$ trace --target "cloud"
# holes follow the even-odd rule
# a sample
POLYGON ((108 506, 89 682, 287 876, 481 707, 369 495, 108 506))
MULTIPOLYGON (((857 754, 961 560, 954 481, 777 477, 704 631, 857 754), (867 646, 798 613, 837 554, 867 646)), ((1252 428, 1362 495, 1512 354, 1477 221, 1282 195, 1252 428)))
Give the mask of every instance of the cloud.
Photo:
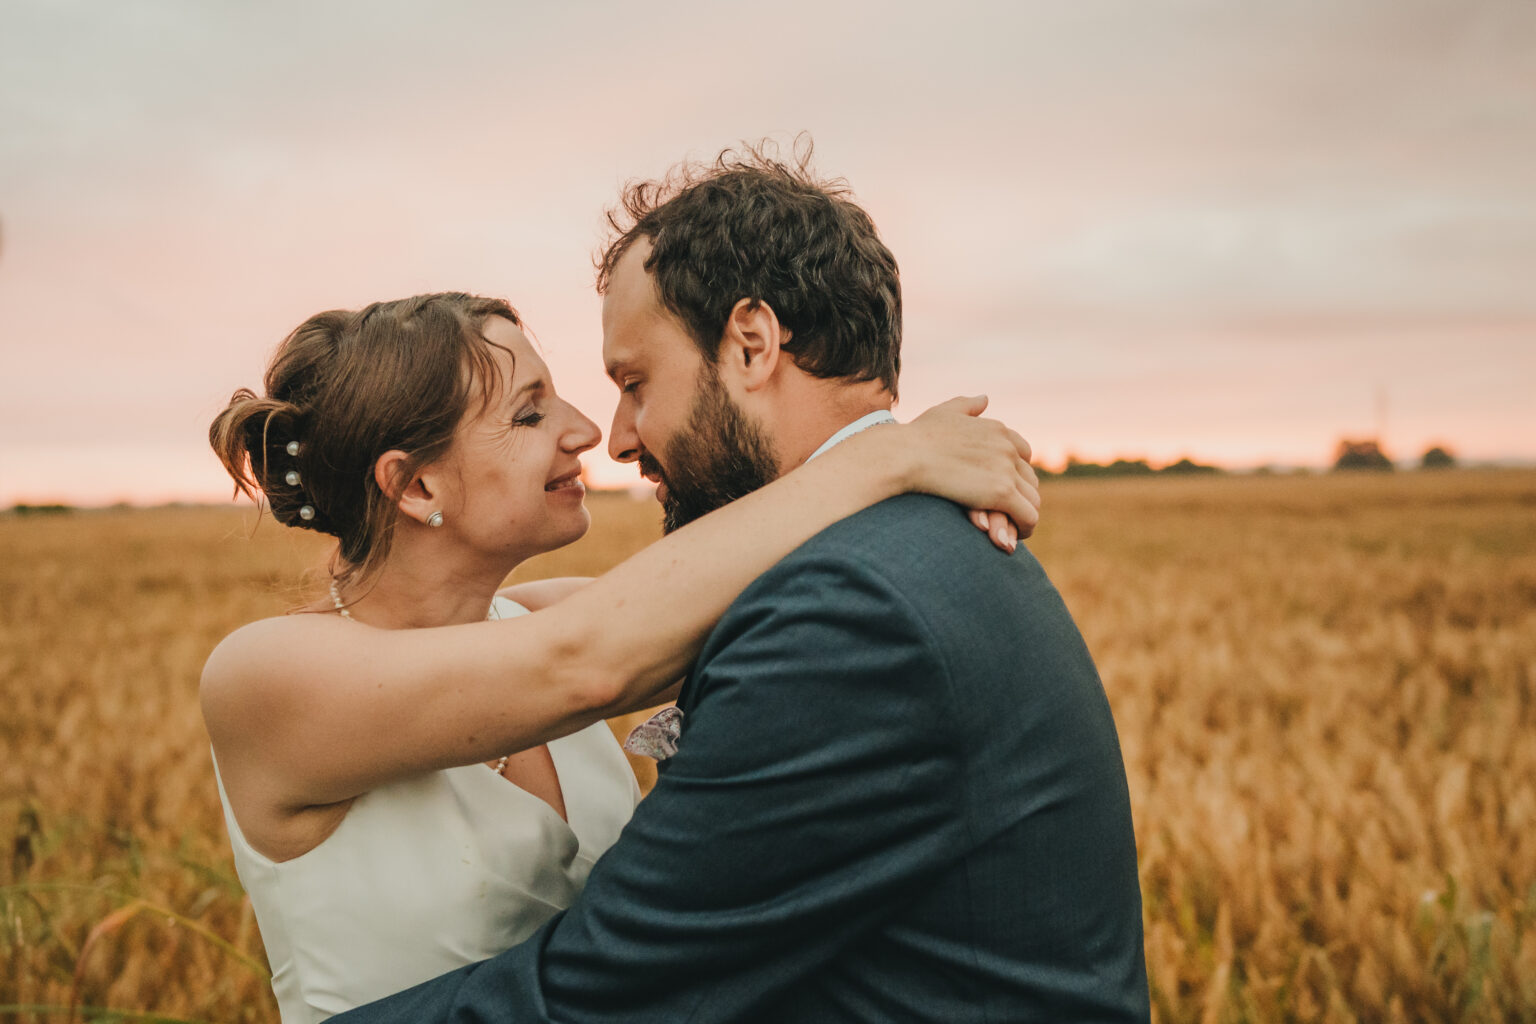
POLYGON ((1171 312, 1199 318, 1348 315, 1390 317, 1465 315, 1536 315, 1536 203, 1493 202, 1457 195, 1412 196, 1384 189, 1374 194, 1232 204, 1194 203, 1151 210, 1139 217, 1097 225, 1044 254, 1034 286, 1044 302, 1120 311, 1127 316, 1171 312))
MULTIPOLYGON (((944 379, 1010 381, 1025 396, 1043 380, 1086 389, 1155 372, 1211 389, 1210 366, 1243 382, 1281 351, 1327 352, 1335 375, 1363 377, 1403 330, 1459 340, 1462 359, 1530 379, 1534 348, 1513 343, 1536 313, 1536 6, 1524 0, 1309 0, 1256 6, 1215 0, 838 4, 791 0, 767 8, 711 3, 525 5, 479 0, 234 4, 12 0, 0 8, 0 199, 0 443, 48 433, 89 443, 82 395, 126 442, 200 444, 209 407, 236 384, 250 383, 281 334, 314 310, 435 288, 467 288, 512 297, 544 335, 563 386, 599 414, 610 398, 596 366, 597 322, 588 257, 620 183, 746 138, 812 129, 822 170, 848 177, 902 263, 911 366, 944 379)), ((1486 377, 1471 374, 1447 404, 1471 410, 1486 377)), ((1058 410, 1072 430, 1101 430, 1073 407, 1058 410)))

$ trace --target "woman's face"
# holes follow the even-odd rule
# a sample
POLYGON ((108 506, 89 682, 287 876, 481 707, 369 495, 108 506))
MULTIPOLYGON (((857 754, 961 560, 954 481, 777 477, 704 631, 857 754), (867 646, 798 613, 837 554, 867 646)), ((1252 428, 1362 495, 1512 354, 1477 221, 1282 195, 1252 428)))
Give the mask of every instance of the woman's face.
POLYGON ((599 427, 556 394, 548 368, 518 326, 500 316, 490 316, 481 331, 488 340, 511 352, 492 350, 501 377, 486 408, 472 408, 458 428, 452 449, 437 474, 447 492, 443 502, 444 518, 471 547, 488 555, 524 558, 569 544, 583 535, 590 525, 578 456, 602 440, 599 427))

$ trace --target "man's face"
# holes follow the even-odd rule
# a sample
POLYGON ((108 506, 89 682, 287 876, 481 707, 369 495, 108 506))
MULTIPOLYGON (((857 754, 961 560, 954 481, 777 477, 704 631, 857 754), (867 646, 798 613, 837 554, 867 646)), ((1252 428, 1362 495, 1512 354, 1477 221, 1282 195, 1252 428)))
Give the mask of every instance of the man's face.
POLYGON ((621 391, 608 443, 611 457, 620 462, 638 462, 642 475, 658 483, 657 496, 664 509, 664 528, 669 532, 767 483, 778 475, 776 458, 765 432, 742 413, 726 391, 715 366, 704 358, 682 324, 663 307, 644 266, 651 244, 642 238, 623 255, 612 272, 603 305, 604 357, 608 374, 621 391))

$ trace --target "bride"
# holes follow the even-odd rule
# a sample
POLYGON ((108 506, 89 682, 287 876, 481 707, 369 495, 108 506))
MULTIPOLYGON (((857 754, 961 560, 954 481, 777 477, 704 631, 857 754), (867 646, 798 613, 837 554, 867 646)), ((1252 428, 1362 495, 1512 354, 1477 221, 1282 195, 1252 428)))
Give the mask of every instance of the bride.
POLYGON ((210 441, 241 492, 265 499, 277 521, 336 537, 330 592, 298 614, 251 623, 225 638, 205 664, 200 694, 238 874, 253 902, 285 1024, 323 1019, 506 949, 571 901, 597 857, 614 842, 640 796, 632 772, 603 719, 667 701, 715 621, 747 584, 812 535, 849 514, 908 489, 932 492, 1032 527, 1039 503, 1025 443, 998 423, 973 417, 978 404, 945 403, 908 424, 865 431, 800 469, 660 540, 596 580, 554 580, 497 590, 521 560, 576 541, 589 527, 578 457, 601 439, 598 426, 560 397, 511 306, 497 300, 447 292, 314 315, 283 341, 265 377, 265 396, 238 390, 210 428, 210 441))

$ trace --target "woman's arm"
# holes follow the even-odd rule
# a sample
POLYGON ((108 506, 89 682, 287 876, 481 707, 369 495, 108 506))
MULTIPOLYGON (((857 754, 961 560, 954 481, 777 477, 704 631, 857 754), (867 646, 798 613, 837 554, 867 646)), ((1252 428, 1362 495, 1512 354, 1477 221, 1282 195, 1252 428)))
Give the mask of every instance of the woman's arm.
POLYGON ((379 630, 333 616, 307 615, 260 621, 236 631, 213 652, 204 670, 201 701, 221 766, 246 779, 239 787, 267 806, 295 809, 344 801, 387 781, 429 769, 469 764, 546 742, 624 709, 644 706, 683 675, 716 619, 751 581, 823 527, 890 496, 909 491, 934 492, 971 507, 1002 510, 1020 524, 1033 525, 1038 503, 1027 442, 1000 424, 976 418, 985 400, 953 400, 912 423, 867 430, 767 486, 661 539, 555 605, 508 621, 412 630, 379 630))
MULTIPOLYGON (((593 577, 553 577, 513 585, 498 591, 498 595, 518 603, 531 612, 541 610, 559 602, 592 582, 593 577)), ((605 717, 612 719, 630 716, 642 711, 650 711, 675 701, 684 681, 679 679, 672 685, 654 693, 639 694, 623 705, 610 709, 605 717)))

